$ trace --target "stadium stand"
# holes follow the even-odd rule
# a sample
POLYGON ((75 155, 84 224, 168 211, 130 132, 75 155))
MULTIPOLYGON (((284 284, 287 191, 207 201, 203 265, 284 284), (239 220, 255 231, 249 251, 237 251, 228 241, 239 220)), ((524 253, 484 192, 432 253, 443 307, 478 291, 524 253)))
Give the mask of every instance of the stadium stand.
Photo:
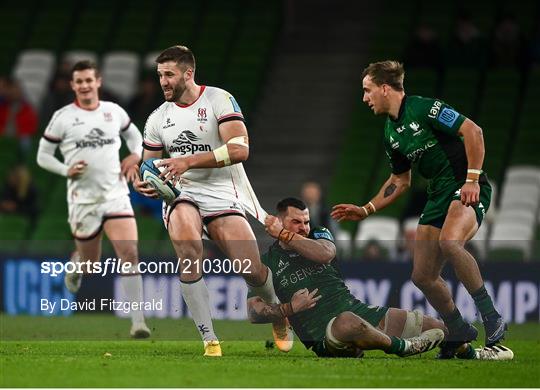
POLYGON ((135 0, 131 0, 126 8, 118 15, 117 26, 114 31, 114 35, 107 50, 122 51, 131 51, 142 55, 148 48, 153 35, 152 30, 155 26, 154 21, 156 18, 160 3, 157 1, 135 0))
POLYGON ((488 71, 483 92, 482 101, 477 121, 483 129, 486 151, 486 155, 484 165, 484 169, 495 182, 500 183, 504 172, 504 165, 508 146, 511 142, 513 126, 516 116, 520 79, 518 72, 512 69, 498 69, 488 71))
POLYGON ((72 64, 73 64, 79 61, 85 60, 89 60, 95 63, 98 63, 98 56, 95 52, 87 50, 71 50, 64 53, 62 59, 63 61, 67 61, 72 64))
POLYGON ((540 168, 529 166, 516 166, 508 169, 501 194, 500 208, 501 212, 497 216, 494 224, 490 242, 490 258, 497 259, 530 259, 534 245, 533 238, 538 222, 538 214, 540 207, 540 168))
POLYGON ((56 62, 56 58, 54 54, 48 50, 35 49, 23 51, 19 55, 13 71, 13 75, 21 84, 26 96, 35 108, 39 109, 41 102, 48 90, 48 84, 53 74, 56 62))
POLYGON ((32 23, 28 23, 29 35, 26 44, 27 49, 38 48, 48 50, 55 54, 61 50, 69 34, 71 25, 75 18, 77 4, 65 2, 49 2, 46 7, 40 7, 35 10, 35 14, 32 23))
POLYGON ((480 73, 478 69, 470 68, 450 68, 445 73, 444 82, 441 97, 445 102, 449 102, 454 108, 467 117, 473 118, 475 111, 477 99, 477 94, 480 78, 480 73))
POLYGON ((103 62, 101 68, 103 80, 103 86, 109 90, 120 99, 121 104, 127 104, 136 92, 139 72, 139 56, 133 52, 123 51, 105 53, 103 57, 103 62))
POLYGON ((0 33, 2 37, 9 37, 9 39, 4 39, 0 40, 0 49, 2 53, 0 57, 0 74, 7 74, 11 72, 14 61, 22 47, 27 34, 27 22, 31 17, 34 10, 30 3, 20 3, 7 1, 0 4, 0 13, 2 16, 2 23, 0 23, 0 33))
MULTIPOLYGON (((358 201, 374 194, 390 173, 383 150, 381 130, 385 119, 374 116, 362 102, 362 92, 359 87, 359 72, 366 62, 383 58, 399 58, 419 25, 425 24, 434 29, 441 44, 449 41, 458 12, 468 13, 485 38, 490 40, 501 15, 514 14, 523 34, 530 37, 538 28, 538 4, 531 0, 514 4, 499 2, 494 6, 487 0, 477 2, 441 3, 419 0, 412 5, 393 0, 377 5, 376 12, 395 28, 389 29, 378 23, 351 26, 339 11, 326 13, 327 20, 340 20, 342 35, 330 28, 314 45, 319 27, 314 19, 284 21, 282 5, 278 1, 264 7, 254 0, 181 2, 181 6, 169 7, 166 13, 159 12, 159 7, 173 3, 167 0, 151 3, 140 0, 130 0, 128 8, 100 0, 75 7, 54 5, 35 10, 31 5, 2 3, 0 11, 5 17, 0 32, 9 38, 0 43, 3 53, 0 68, 20 80, 30 101, 38 108, 46 96, 48 85, 58 63, 88 58, 101 62, 105 86, 124 103, 135 93, 141 70, 154 71, 154 61, 160 49, 182 42, 193 48, 198 60, 197 77, 206 84, 221 86, 234 94, 244 111, 256 150, 247 165, 255 188, 269 209, 284 192, 293 193, 309 172, 316 172, 328 186, 330 203, 358 201), (333 71, 333 81, 327 84, 307 62, 333 71), (333 54, 327 58, 309 53, 321 48, 333 54), (277 189, 274 183, 286 174, 289 180, 277 189), (273 173, 268 173, 266 161, 272 161, 273 173), (366 37, 352 45, 350 37, 366 37), (311 120, 308 113, 325 113, 311 120), (275 158, 276 149, 288 158, 275 158), (302 143, 302 150, 289 146, 302 143), (334 39, 329 46, 325 40, 330 36, 334 39), (321 88, 328 96, 320 97, 321 88), (332 130, 332 140, 325 136, 332 130), (291 31, 282 36, 285 27, 291 31)), ((407 69, 405 84, 408 93, 441 98, 481 125, 484 131, 487 154, 484 167, 493 182, 501 185, 500 213, 495 219, 493 209, 472 243, 483 253, 504 249, 484 245, 484 240, 505 236, 508 226, 515 226, 516 215, 521 214, 523 235, 539 240, 539 209, 533 197, 512 195, 510 184, 524 193, 534 194, 525 172, 516 166, 528 166, 533 171, 540 166, 536 151, 539 141, 534 114, 540 104, 540 68, 520 69, 508 67, 494 68, 482 63, 475 67, 447 66, 441 70, 423 67, 407 69), (514 216, 505 210, 517 209, 514 216), (520 210, 528 210, 534 219, 520 210)), ((65 180, 38 169, 30 157, 26 157, 40 192, 43 214, 32 237, 43 240, 63 220, 61 229, 53 235, 58 238, 68 237, 65 205, 54 200, 65 198, 65 180)), ((3 178, 9 166, 20 158, 16 139, 0 138, 0 174, 3 178)), ((399 219, 408 199, 408 194, 379 215, 399 219)), ((141 237, 155 238, 154 229, 164 230, 149 218, 141 218, 141 237)), ((356 224, 350 223, 335 234, 346 242, 355 236, 356 224)), ((534 248, 518 246, 518 257, 534 257, 534 248)), ((26 228, 15 222, 12 235, 19 237, 26 228)), ((349 245, 343 244, 341 251, 349 254, 349 245)), ((35 152, 37 138, 31 147, 35 152)))
POLYGON ((399 232, 400 228, 397 219, 390 217, 378 216, 374 216, 361 222, 354 238, 355 249, 362 249, 369 240, 377 240, 387 251, 391 257, 395 257, 396 253, 396 243, 399 237, 399 232))
POLYGON ((89 50, 100 54, 106 49, 112 35, 116 28, 115 16, 117 11, 114 4, 104 0, 95 0, 78 10, 78 14, 77 21, 74 25, 66 45, 65 49, 70 50, 89 50))
POLYGON ((524 164, 530 164, 540 166, 540 162, 538 156, 538 146, 540 143, 540 137, 537 128, 537 112, 540 105, 540 67, 536 67, 531 69, 528 80, 526 83, 526 88, 522 110, 518 123, 516 137, 514 138, 512 156, 509 162, 513 165, 524 164))

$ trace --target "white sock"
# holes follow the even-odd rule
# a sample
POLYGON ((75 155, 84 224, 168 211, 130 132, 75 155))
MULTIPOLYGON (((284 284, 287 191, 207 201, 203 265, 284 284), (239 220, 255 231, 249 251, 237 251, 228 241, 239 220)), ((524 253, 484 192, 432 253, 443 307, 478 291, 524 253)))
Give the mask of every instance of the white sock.
POLYGON ((195 282, 180 282, 182 295, 189 309, 193 319, 203 341, 218 340, 218 339, 214 332, 211 315, 209 293, 207 286, 203 278, 202 277, 195 282))
POLYGON ((273 284, 272 272, 267 266, 268 272, 267 279, 263 285, 259 286, 254 286, 248 285, 249 289, 253 291, 255 295, 260 297, 267 303, 279 303, 279 299, 277 298, 273 284))
MULTIPOLYGON (((143 302, 143 290, 142 277, 139 273, 135 275, 121 276, 121 284, 125 294, 128 300, 132 302, 143 302)), ((138 323, 144 323, 144 315, 142 310, 131 310, 130 313, 133 324, 138 323)))

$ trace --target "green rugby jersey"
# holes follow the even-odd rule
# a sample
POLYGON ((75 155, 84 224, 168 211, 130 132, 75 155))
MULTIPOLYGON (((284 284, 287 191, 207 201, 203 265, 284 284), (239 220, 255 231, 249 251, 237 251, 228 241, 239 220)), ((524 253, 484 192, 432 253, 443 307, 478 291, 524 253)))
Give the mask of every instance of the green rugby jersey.
MULTIPOLYGON (((455 188, 463 184, 466 178, 468 165, 464 144, 457 132, 467 117, 460 114, 447 104, 440 100, 415 96, 405 96, 400 107, 398 118, 394 120, 388 117, 385 124, 384 139, 386 153, 390 161, 392 173, 399 174, 410 170, 413 163, 417 163, 419 173, 425 178, 429 180, 428 195, 434 195, 451 187, 455 188)), ((483 173, 480 178, 481 183, 488 182, 486 177, 483 173)))
MULTIPOLYGON (((262 257, 262 262, 271 269, 273 276, 273 282, 276 293, 281 302, 290 302, 293 295, 298 290, 305 288, 311 291, 318 287, 321 298, 313 308, 293 315, 288 319, 299 338, 308 348, 312 346, 314 342, 320 340, 324 337, 327 324, 332 318, 345 311, 356 309, 360 306, 366 306, 352 295, 343 280, 340 273, 333 263, 335 259, 329 264, 319 264, 305 258, 293 251, 284 250, 277 240, 262 257)), ((321 227, 311 229, 309 238, 317 240, 324 239, 334 242, 334 238, 328 229, 321 227)))

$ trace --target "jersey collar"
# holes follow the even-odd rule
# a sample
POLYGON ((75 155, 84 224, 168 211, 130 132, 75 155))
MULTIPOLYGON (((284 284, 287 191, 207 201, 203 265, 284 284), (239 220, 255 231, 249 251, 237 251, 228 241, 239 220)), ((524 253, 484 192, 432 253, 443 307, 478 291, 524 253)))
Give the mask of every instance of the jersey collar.
POLYGON ((205 85, 201 85, 200 88, 199 94, 196 100, 189 104, 183 104, 175 103, 178 107, 185 108, 189 107, 198 101, 199 99, 202 95, 206 87, 205 85))
POLYGON ((398 116, 395 120, 393 119, 389 116, 388 117, 392 122, 397 123, 401 121, 405 110, 406 101, 407 99, 407 95, 404 95, 403 99, 402 100, 398 114, 398 116))
POLYGON ((101 101, 98 101, 98 104, 96 108, 94 109, 87 109, 83 107, 79 104, 78 99, 75 99, 74 102, 75 105, 79 108, 86 111, 95 111, 100 107, 101 103, 101 101))

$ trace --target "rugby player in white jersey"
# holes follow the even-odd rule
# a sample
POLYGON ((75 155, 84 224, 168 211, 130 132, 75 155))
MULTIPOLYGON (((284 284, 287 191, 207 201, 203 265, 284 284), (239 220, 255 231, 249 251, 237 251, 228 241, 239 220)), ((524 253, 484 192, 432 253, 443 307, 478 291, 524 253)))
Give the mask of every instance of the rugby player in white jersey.
MULTIPOLYGON (((101 85, 101 77, 95 64, 89 61, 79 61, 73 67, 71 85, 76 97, 74 102, 56 111, 45 130, 39 145, 37 161, 41 167, 54 173, 67 177, 67 194, 69 222, 77 250, 71 261, 100 261, 103 230, 112 244, 119 260, 132 263, 132 269, 120 278, 127 299, 132 302, 143 302, 142 277, 134 270, 138 261, 137 239, 137 228, 129 197, 127 182, 137 178, 137 165, 142 153, 142 136, 125 111, 118 104, 99 100, 98 90, 101 85), (121 145, 121 135, 131 153, 120 162, 119 155, 121 145), (58 146, 63 156, 63 162, 57 159, 54 154, 58 146)), ((141 310, 130 310, 132 325, 130 335, 136 338, 149 338, 150 333, 141 310)), ((74 294, 80 289, 82 273, 66 273, 65 280, 67 288, 74 294)))
MULTIPOLYGON (((164 150, 170 157, 160 163, 165 169, 162 175, 164 180, 176 184, 182 192, 174 201, 164 207, 164 221, 181 266, 180 278, 182 295, 190 311, 204 344, 205 356, 221 356, 221 348, 212 324, 208 289, 202 277, 202 267, 195 267, 193 261, 202 260, 203 250, 202 237, 203 227, 229 259, 250 259, 250 273, 240 273, 254 292, 261 293, 264 300, 270 303, 277 302, 269 269, 261 263, 255 236, 245 216, 246 210, 254 216, 254 203, 258 204, 240 163, 249 157, 248 136, 242 113, 233 96, 222 89, 196 84, 194 79, 195 69, 195 59, 193 54, 186 46, 173 46, 163 51, 156 59, 158 76, 166 101, 149 116, 145 128, 143 145, 144 149, 143 160, 150 158, 161 158, 164 150)), ((292 348, 292 331, 285 319, 273 324, 274 338, 279 349, 286 352, 292 348)), ((136 180, 133 187, 145 196, 156 197, 157 193, 147 182, 136 180)))

